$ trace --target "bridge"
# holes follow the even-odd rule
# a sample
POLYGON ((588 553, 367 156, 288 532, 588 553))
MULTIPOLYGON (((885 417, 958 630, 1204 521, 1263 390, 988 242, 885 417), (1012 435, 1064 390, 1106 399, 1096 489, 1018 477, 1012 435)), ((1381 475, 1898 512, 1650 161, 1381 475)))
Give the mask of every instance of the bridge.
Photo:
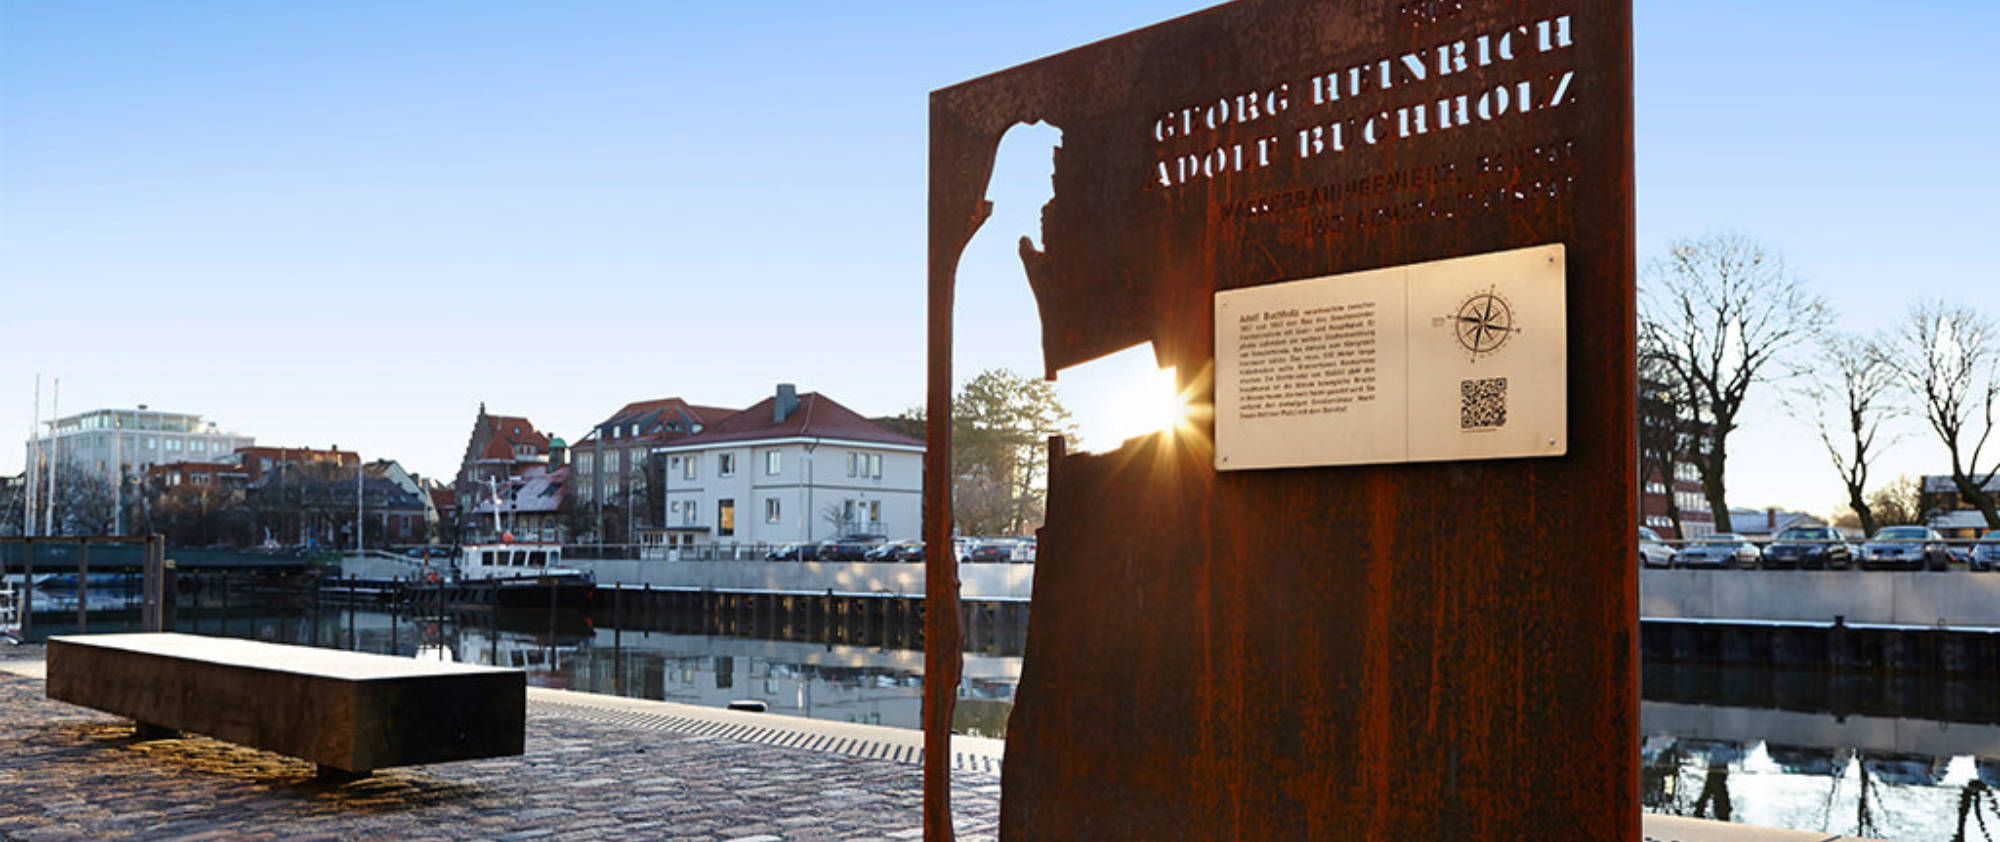
POLYGON ((179 572, 299 572, 317 567, 338 565, 339 554, 331 552, 306 553, 254 550, 187 548, 165 548, 163 537, 156 535, 109 536, 0 537, 0 577, 11 577, 88 572, 137 572, 145 568, 150 553, 156 552, 179 572))

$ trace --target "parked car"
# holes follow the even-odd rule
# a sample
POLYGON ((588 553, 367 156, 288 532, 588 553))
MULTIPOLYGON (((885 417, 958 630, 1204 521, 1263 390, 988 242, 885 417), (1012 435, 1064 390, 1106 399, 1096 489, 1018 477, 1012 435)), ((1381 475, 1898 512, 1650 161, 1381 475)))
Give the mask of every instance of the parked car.
POLYGON ((1894 526, 1881 529, 1862 548, 1860 563, 1863 569, 1948 570, 1950 557, 1942 536, 1936 530, 1920 526, 1894 526))
POLYGON ((831 541, 822 543, 818 546, 817 560, 844 562, 863 561, 871 548, 870 544, 850 541, 831 541))
POLYGON ((1983 534, 1972 550, 1969 562, 1972 571, 1989 571, 2000 570, 2000 530, 1992 530, 1983 534))
POLYGON ((978 563, 1009 562, 1013 560, 1014 548, 1011 544, 999 543, 982 543, 972 546, 967 552, 965 561, 978 563))
POLYGON ((1756 567, 1760 557, 1759 549, 1746 537, 1732 533, 1716 533, 1699 538, 1684 546, 1673 557, 1672 566, 1683 568, 1703 568, 1756 567))
POLYGON ((916 541, 900 541, 902 542, 886 543, 873 547, 866 553, 864 560, 875 562, 889 562, 922 561, 924 543, 916 541))
POLYGON ((1641 525, 1638 530, 1638 558, 1642 567, 1656 567, 1667 568, 1672 566, 1675 550, 1665 543, 1655 530, 1641 525))
POLYGON ((783 545, 767 553, 765 557, 767 561, 814 561, 819 560, 819 545, 813 544, 795 544, 783 545))
POLYGON ((1846 569, 1852 564, 1853 550, 1839 530, 1828 527, 1796 527, 1782 531, 1763 551, 1763 567, 1769 569, 1846 569))

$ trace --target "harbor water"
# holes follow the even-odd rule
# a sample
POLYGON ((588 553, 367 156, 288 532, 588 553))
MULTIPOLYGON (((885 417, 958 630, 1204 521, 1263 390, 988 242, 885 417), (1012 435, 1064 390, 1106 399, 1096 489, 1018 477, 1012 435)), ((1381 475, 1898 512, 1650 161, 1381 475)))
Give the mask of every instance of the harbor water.
MULTIPOLYGON (((1643 805, 1652 812, 1827 833, 1927 842, 2000 840, 2000 676, 1866 674, 1649 663, 1644 667, 1640 757, 1643 805)), ((537 686, 668 701, 714 708, 755 701, 772 714, 919 729, 923 672, 921 629, 869 623, 842 628, 737 623, 711 612, 440 611, 360 605, 325 605, 269 583, 215 579, 201 583, 182 597, 177 622, 181 632, 515 667, 537 686)), ((980 736, 1003 737, 1022 662, 1025 623, 985 623, 966 642, 955 730, 980 736)), ((89 632, 137 630, 136 595, 108 587, 90 592, 89 632)), ((46 588, 34 592, 32 637, 75 632, 75 594, 46 588)))

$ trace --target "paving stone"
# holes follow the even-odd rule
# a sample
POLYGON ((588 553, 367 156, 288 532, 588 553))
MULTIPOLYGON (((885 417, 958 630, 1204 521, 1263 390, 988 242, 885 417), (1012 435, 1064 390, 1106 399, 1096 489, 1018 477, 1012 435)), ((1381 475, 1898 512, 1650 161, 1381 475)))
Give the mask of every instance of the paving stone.
MULTIPOLYGON (((42 680, 0 673, 0 839, 9 842, 69 842, 73 840, 292 840, 310 842, 370 838, 441 842, 473 840, 682 840, 689 842, 823 842, 920 838, 922 772, 918 766, 638 727, 574 715, 557 706, 530 706, 524 756, 384 770, 371 777, 339 785, 317 782, 309 763, 195 736, 140 743, 122 720, 45 699, 42 680)), ((997 775, 957 772, 953 797, 960 842, 991 840, 997 834, 997 775)))

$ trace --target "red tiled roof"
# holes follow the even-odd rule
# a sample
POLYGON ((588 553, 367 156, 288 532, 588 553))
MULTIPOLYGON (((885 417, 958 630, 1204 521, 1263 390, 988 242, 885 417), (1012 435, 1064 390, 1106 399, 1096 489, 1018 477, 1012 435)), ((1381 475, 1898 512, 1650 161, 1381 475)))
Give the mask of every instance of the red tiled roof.
POLYGON ((531 421, 525 418, 502 416, 488 416, 487 421, 494 435, 488 442, 481 455, 482 459, 514 460, 516 446, 525 445, 533 448, 536 453, 546 453, 549 445, 548 437, 535 429, 531 421))
POLYGON ((696 445, 780 438, 825 438, 884 444, 922 447, 924 442, 894 433, 817 392, 797 395, 798 405, 783 422, 774 422, 775 396, 708 426, 702 433, 676 441, 675 445, 696 445))
POLYGON ((602 430, 613 427, 619 428, 619 435, 608 437, 612 442, 639 441, 654 443, 676 440, 693 433, 695 429, 708 427, 733 414, 737 410, 693 405, 677 397, 629 403, 576 441, 577 445, 590 441, 602 430), (630 425, 639 425, 637 435, 631 432, 630 425))

